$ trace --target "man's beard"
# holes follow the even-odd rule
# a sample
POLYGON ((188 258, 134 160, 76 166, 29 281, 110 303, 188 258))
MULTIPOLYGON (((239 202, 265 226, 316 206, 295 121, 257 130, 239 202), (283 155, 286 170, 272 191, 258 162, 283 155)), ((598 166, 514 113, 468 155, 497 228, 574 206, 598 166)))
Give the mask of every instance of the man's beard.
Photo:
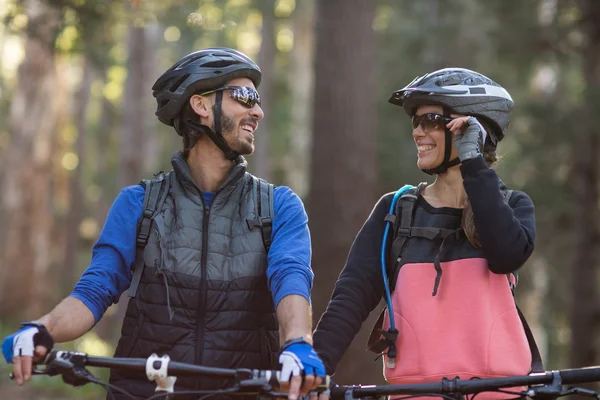
MULTIPOLYGON (((241 138, 234 119, 225 113, 221 111, 221 132, 223 136, 227 141, 230 148, 235 151, 242 155, 248 155, 254 153, 254 146, 253 142, 249 142, 241 138)), ((251 120, 255 124, 257 123, 252 118, 251 120)), ((240 123, 240 126, 244 124, 245 123, 240 123)))

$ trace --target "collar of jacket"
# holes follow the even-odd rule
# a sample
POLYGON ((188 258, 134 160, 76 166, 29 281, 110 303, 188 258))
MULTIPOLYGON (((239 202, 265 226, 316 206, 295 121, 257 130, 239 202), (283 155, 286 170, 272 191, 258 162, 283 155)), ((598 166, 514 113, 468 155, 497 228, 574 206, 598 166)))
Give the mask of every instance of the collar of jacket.
MULTIPOLYGON (((191 190, 199 195, 200 192, 191 176, 190 169, 182 153, 178 151, 174 153, 171 159, 172 167, 181 183, 187 190, 191 190)), ((220 191, 228 186, 235 186, 239 179, 243 176, 247 169, 247 162, 243 156, 238 156, 235 166, 231 170, 229 175, 217 190, 220 191)))

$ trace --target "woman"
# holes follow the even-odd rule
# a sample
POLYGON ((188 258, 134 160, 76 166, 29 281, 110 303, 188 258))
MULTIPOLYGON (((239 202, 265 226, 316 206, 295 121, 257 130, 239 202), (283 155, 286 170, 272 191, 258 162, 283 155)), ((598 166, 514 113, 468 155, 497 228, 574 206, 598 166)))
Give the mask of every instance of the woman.
MULTIPOLYGON (((374 347, 384 354, 384 376, 389 383, 399 384, 441 381, 442 377, 467 379, 526 374, 535 366, 541 368, 532 337, 528 337, 512 296, 513 275, 526 262, 534 250, 535 228, 534 205, 524 192, 507 191, 491 167, 496 160, 496 146, 505 135, 514 102, 508 92, 492 80, 476 72, 459 68, 449 68, 436 71, 416 79, 404 88, 393 93, 390 102, 403 107, 412 120, 413 136, 417 149, 419 169, 436 176, 433 184, 385 195, 380 199, 354 241, 346 264, 337 282, 330 302, 314 333, 315 347, 331 374, 369 313, 377 306, 383 296, 389 302, 383 320, 383 331, 373 330, 380 340, 374 347)), ((485 394, 476 398, 508 398, 485 394)))

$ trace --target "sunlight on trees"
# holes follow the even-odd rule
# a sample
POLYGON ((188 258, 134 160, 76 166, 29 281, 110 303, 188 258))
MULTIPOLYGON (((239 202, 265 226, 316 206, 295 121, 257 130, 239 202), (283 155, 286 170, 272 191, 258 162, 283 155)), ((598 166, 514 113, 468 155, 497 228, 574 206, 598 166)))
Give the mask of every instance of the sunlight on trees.
POLYGON ((15 83, 16 74, 18 66, 21 64, 24 56, 24 44, 22 38, 16 36, 8 35, 7 35, 2 38, 3 43, 2 50, 1 74, 4 84, 11 85, 15 83))
POLYGON ((290 16, 296 7, 296 1, 294 0, 277 0, 275 7, 275 16, 279 18, 285 18, 290 16))
POLYGON ((60 135, 60 139, 69 145, 73 145, 77 139, 78 134, 74 125, 72 124, 68 124, 61 130, 60 135))
POLYGON ((79 157, 74 153, 70 152, 66 152, 62 157, 61 160, 61 164, 64 169, 70 171, 74 170, 78 167, 79 163, 79 157))
POLYGON ((79 232, 82 238, 89 240, 95 239, 98 235, 99 231, 98 222, 93 218, 89 217, 82 220, 79 227, 79 232))
POLYGON ((223 28, 223 12, 221 8, 217 6, 210 2, 203 2, 198 9, 198 13, 200 16, 200 24, 204 29, 213 30, 218 30, 223 28))
POLYGON ((106 357, 112 356, 113 351, 111 346, 105 341, 99 338, 97 334, 93 332, 89 332, 76 341, 75 346, 76 350, 86 353, 106 357))
POLYGON ((175 26, 170 26, 165 29, 163 36, 164 38, 167 42, 175 42, 179 40, 181 36, 181 32, 179 28, 175 26))
POLYGON ((61 51, 66 52, 73 50, 75 44, 79 36, 76 26, 66 26, 62 31, 56 41, 56 48, 61 51))
POLYGON ((241 51, 252 57, 255 57, 259 50, 261 45, 261 38, 260 31, 262 24, 262 15, 258 12, 252 11, 249 12, 244 24, 237 26, 235 30, 232 30, 231 40, 233 40, 241 51))
POLYGON ((117 65, 112 65, 114 66, 109 67, 107 71, 108 82, 104 88, 104 96, 109 100, 113 102, 117 102, 122 96, 124 87, 123 87, 125 80, 127 76, 127 71, 125 67, 117 65))
POLYGON ((282 52, 289 52, 293 49, 294 43, 294 35, 292 30, 288 28, 283 28, 277 32, 276 41, 276 45, 278 50, 282 52))
POLYGON ((383 31, 388 29, 391 19, 393 15, 393 10, 390 6, 384 5, 380 5, 376 7, 376 12, 375 17, 373 21, 373 29, 377 31, 383 31))

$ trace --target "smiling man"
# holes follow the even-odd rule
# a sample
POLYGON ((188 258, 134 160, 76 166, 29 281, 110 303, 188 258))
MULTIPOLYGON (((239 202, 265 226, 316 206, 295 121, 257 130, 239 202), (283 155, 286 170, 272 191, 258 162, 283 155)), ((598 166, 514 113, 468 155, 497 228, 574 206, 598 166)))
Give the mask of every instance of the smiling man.
MULTIPOLYGON (((13 363, 18 384, 30 379, 32 358, 43 356, 53 343, 73 340, 91 329, 125 290, 129 289, 130 299, 115 357, 147 357, 153 354, 168 354, 172 360, 224 368, 280 369, 291 400, 317 387, 325 374, 324 366, 312 348, 310 296, 313 276, 310 264, 311 252, 307 215, 299 197, 288 187, 275 187, 247 172, 244 156, 254 151, 254 135, 263 116, 257 89, 261 79, 261 70, 253 61, 238 51, 225 48, 211 48, 192 53, 177 62, 158 79, 152 89, 157 102, 156 114, 160 121, 174 128, 183 139, 183 150, 174 154, 171 160, 173 170, 122 190, 113 204, 93 253, 92 261, 71 294, 49 313, 3 340, 3 353, 7 361, 13 363)), ((110 383, 141 399, 153 396, 155 385, 146 379, 144 373, 128 374, 113 369, 110 383)), ((225 381, 179 378, 175 387, 184 390, 209 390, 225 387, 225 381)), ((119 399, 130 398, 112 389, 109 398, 119 399)))

